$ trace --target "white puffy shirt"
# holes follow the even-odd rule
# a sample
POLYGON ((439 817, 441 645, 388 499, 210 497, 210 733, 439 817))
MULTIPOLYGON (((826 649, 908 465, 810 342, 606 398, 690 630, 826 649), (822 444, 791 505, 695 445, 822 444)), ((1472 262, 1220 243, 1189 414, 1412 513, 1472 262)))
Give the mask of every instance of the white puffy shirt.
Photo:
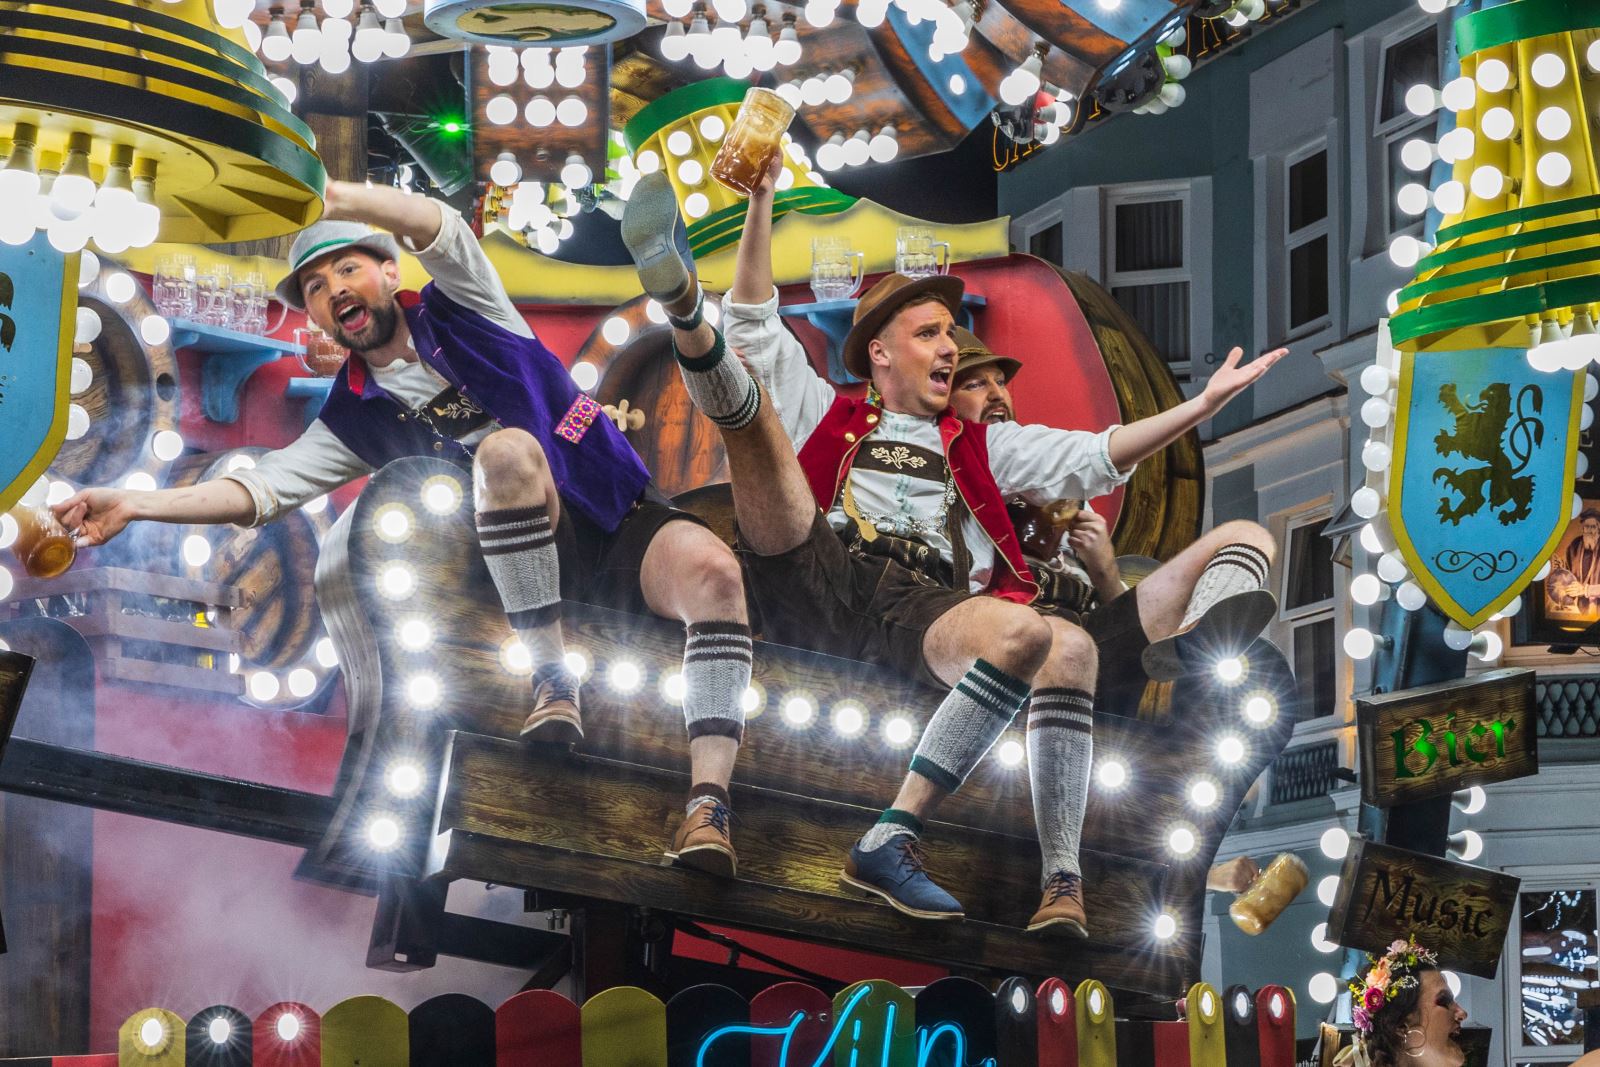
MULTIPOLYGON (((1058 429, 1035 424, 1002 423, 987 426, 988 466, 1003 497, 1019 496, 1039 505, 1066 498, 1089 499, 1101 496, 1126 482, 1133 470, 1119 472, 1109 457, 1109 437, 1115 426, 1099 433, 1058 429)), ((776 289, 766 303, 742 305, 725 296, 722 304, 725 339, 771 396, 785 432, 798 452, 838 396, 832 385, 815 371, 800 342, 780 321, 776 289)), ((853 465, 848 479, 858 510, 886 534, 914 537, 937 549, 946 563, 951 561, 952 546, 942 532, 943 493, 927 480, 875 470, 859 470, 853 465)), ((941 454, 943 448, 936 419, 886 411, 862 448, 901 443, 941 454)), ((995 547, 971 513, 963 517, 962 536, 971 559, 970 589, 977 593, 987 587, 995 564, 995 547)), ((845 530, 852 521, 836 506, 826 516, 835 530, 845 530)))

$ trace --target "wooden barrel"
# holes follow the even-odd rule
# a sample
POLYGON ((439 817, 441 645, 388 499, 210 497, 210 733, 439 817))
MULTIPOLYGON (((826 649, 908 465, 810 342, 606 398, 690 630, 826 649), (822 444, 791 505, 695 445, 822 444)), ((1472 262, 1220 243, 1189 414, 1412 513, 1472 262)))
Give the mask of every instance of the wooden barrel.
POLYGON ((65 442, 51 467, 51 475, 79 485, 119 484, 131 474, 142 471, 158 478, 164 465, 149 449, 153 434, 178 427, 179 383, 175 356, 169 345, 148 345, 140 336, 138 324, 155 310, 142 289, 136 288, 133 298, 123 305, 115 303, 104 294, 104 282, 116 269, 106 266, 95 281, 79 290, 80 307, 96 311, 102 324, 99 336, 91 343, 74 347, 74 356, 88 364, 93 376, 88 388, 71 399, 90 415, 89 431, 79 440, 65 442))
MULTIPOLYGON (((232 610, 226 624, 240 635, 239 671, 248 676, 260 671, 272 672, 279 680, 274 697, 261 698, 269 688, 246 687, 246 700, 267 707, 297 706, 320 692, 332 674, 326 645, 319 661, 316 644, 326 636, 314 590, 314 576, 322 536, 332 524, 326 504, 317 510, 299 509, 267 525, 249 529, 226 525, 142 523, 131 526, 121 540, 128 543, 121 553, 128 564, 148 570, 232 586, 244 592, 242 605, 232 610), (291 687, 289 675, 307 669, 316 679, 311 693, 292 691, 306 688, 303 674, 291 687), (190 539, 203 538, 207 547, 206 559, 196 564, 199 554, 185 555, 199 545, 190 539)), ((251 464, 268 450, 255 447, 181 457, 171 465, 168 484, 176 488, 222 477, 231 470, 251 464)))
POLYGON ((642 410, 646 416, 644 427, 627 431, 627 437, 646 464, 662 492, 669 496, 728 479, 726 454, 715 426, 692 405, 672 353, 669 330, 656 329, 640 332, 613 356, 597 391, 597 399, 608 405, 619 405, 626 398, 631 408, 642 410))

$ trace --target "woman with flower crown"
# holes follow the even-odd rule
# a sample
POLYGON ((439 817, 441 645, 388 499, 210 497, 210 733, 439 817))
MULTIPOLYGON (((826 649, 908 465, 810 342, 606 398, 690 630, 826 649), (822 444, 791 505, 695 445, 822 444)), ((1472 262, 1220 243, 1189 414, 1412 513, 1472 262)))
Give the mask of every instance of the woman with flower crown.
POLYGON ((1354 1044, 1341 1052, 1334 1062, 1339 1067, 1461 1067, 1466 1057, 1459 1037, 1468 1013, 1457 1003, 1438 966, 1436 955, 1411 940, 1396 940, 1381 957, 1369 957, 1368 967, 1350 984, 1353 1000, 1354 1044))

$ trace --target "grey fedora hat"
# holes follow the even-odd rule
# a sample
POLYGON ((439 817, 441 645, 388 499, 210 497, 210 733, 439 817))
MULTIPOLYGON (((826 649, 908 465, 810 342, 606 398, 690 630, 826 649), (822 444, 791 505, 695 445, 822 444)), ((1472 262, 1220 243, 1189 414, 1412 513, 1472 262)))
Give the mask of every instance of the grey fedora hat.
POLYGON ((304 311, 302 287, 298 277, 299 271, 317 260, 350 247, 361 248, 383 259, 399 259, 399 246, 393 235, 373 228, 361 222, 321 220, 302 230, 295 238, 288 257, 288 273, 276 286, 276 296, 283 303, 297 310, 304 311))

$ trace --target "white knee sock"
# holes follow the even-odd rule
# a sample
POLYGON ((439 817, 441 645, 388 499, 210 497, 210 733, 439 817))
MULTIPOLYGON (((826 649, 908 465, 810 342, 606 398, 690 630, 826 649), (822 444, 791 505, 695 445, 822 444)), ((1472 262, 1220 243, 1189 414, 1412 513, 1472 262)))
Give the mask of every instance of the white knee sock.
POLYGON ((1180 628, 1187 629, 1219 601, 1236 594, 1262 588, 1266 585, 1270 568, 1268 557, 1259 549, 1252 545, 1234 542, 1218 550, 1199 577, 1180 628))
POLYGON ((1033 693, 1027 726, 1027 746, 1034 813, 1043 860, 1043 880, 1058 872, 1081 874, 1079 855, 1082 826, 1086 809, 1092 750, 1092 694, 1073 688, 1040 688, 1033 693))

